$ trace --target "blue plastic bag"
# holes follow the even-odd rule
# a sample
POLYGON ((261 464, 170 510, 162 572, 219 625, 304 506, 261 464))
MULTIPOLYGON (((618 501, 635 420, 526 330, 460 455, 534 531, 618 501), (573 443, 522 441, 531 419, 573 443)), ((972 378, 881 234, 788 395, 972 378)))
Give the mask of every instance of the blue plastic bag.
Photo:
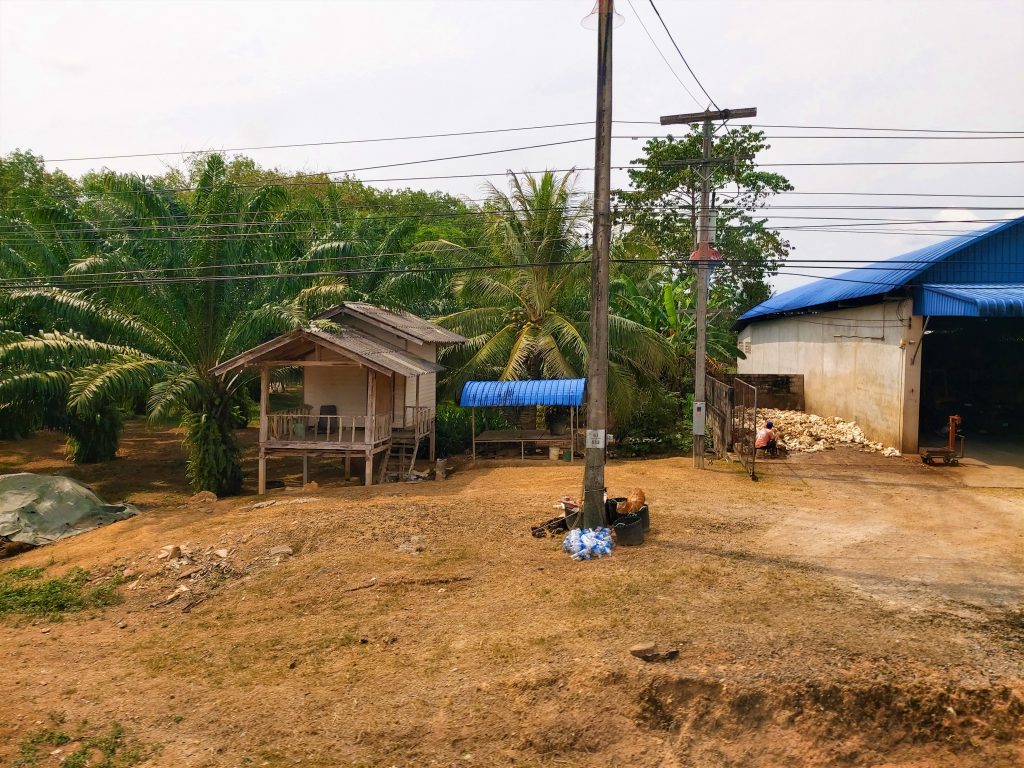
POLYGON ((602 527, 591 529, 572 529, 563 541, 563 549, 568 552, 574 560, 588 560, 594 558, 599 558, 611 554, 613 543, 611 533, 608 528, 602 527))

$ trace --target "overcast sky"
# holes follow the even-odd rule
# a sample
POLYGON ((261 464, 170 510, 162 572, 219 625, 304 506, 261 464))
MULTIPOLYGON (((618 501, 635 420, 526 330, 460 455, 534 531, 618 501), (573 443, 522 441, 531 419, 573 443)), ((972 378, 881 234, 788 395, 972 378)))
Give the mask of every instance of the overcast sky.
MULTIPOLYGON (((50 159, 355 139, 594 120, 596 33, 580 26, 594 0, 336 0, 332 2, 155 2, 81 2, 0 0, 0 153, 27 148, 50 159)), ((654 0, 683 52, 715 101, 723 107, 758 106, 758 124, 1001 130, 1024 132, 1024 0, 654 0)), ((660 26, 648 0, 615 0, 625 24, 615 30, 614 116, 617 120, 656 121, 660 115, 702 109, 706 103, 660 26), (689 90, 702 98, 696 104, 662 61, 643 24, 689 90)), ((799 166, 774 169, 787 175, 799 192, 923 192, 1024 195, 1024 164, 926 166, 799 166)), ((560 140, 593 138, 589 126, 441 139, 248 151, 263 165, 295 171, 334 171, 560 140)), ((797 139, 781 137, 824 131, 766 128, 773 147, 758 160, 768 163, 900 160, 1024 160, 1024 140, 923 140, 797 139)), ((364 180, 593 166, 593 144, 588 142, 474 158, 356 172, 364 180)), ((936 220, 1005 218, 1024 208, 1024 199, 839 198, 785 195, 776 204, 948 205, 944 211, 776 211, 776 216, 824 215, 936 220), (964 206, 1011 205, 1015 211, 963 210, 964 206)), ((794 258, 882 258, 925 245, 937 237, 802 231, 786 233, 796 247, 794 258)), ((181 160, 172 154, 161 157, 53 162, 72 176, 102 164, 116 170, 154 173, 181 160)), ((413 186, 479 197, 481 178, 375 183, 381 186, 413 186)), ((624 164, 639 156, 640 140, 616 139, 612 164, 624 164)), ((655 125, 617 125, 616 136, 645 136, 662 129, 655 125)), ((806 280, 794 274, 777 280, 782 289, 806 280)), ((579 178, 581 189, 592 189, 592 176, 584 171, 579 178)), ((982 227, 985 223, 941 226, 945 230, 982 227)), ((778 218, 776 225, 823 223, 778 218)), ((625 185, 624 173, 617 172, 612 184, 625 185)))

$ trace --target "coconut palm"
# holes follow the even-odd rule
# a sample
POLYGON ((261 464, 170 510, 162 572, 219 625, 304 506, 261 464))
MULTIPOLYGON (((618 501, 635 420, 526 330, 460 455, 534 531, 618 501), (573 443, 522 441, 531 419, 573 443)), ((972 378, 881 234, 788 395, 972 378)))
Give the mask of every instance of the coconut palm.
MULTIPOLYGON (((587 368, 589 323, 590 280, 588 255, 581 241, 590 217, 589 205, 573 192, 574 174, 560 176, 548 171, 540 175, 511 175, 509 194, 488 185, 482 249, 471 250, 443 240, 424 244, 419 250, 448 260, 464 269, 452 277, 452 288, 461 307, 437 321, 470 339, 465 346, 445 349, 443 359, 449 370, 446 382, 452 390, 471 378, 498 379, 557 378, 584 376, 587 368)), ((626 415, 635 389, 654 380, 671 355, 664 338, 637 322, 613 313, 609 316, 610 334, 609 396, 613 413, 626 415)))
MULTIPOLYGON (((213 366, 279 333, 299 327, 312 314, 344 297, 344 287, 333 278, 312 282, 301 273, 337 269, 332 259, 348 256, 346 245, 337 242, 311 256, 292 217, 279 214, 288 201, 286 189, 279 185, 247 185, 232 180, 223 158, 212 154, 195 169, 194 188, 184 194, 137 176, 106 174, 86 180, 92 222, 105 241, 98 253, 75 262, 59 282, 7 292, 0 299, 3 304, 44 308, 73 328, 89 329, 88 337, 56 335, 0 340, 0 367, 53 374, 52 359, 64 355, 75 362, 65 379, 70 410, 83 419, 143 397, 151 421, 173 420, 185 427, 189 477, 194 488, 224 494, 238 493, 241 486, 240 455, 233 429, 246 419, 250 374, 212 375, 213 366)), ((27 381, 20 395, 31 396, 32 383, 27 381)))

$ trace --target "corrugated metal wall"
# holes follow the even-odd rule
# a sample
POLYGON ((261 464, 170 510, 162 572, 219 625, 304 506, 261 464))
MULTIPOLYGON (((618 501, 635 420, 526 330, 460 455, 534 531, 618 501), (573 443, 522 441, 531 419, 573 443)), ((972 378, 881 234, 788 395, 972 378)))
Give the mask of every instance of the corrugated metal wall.
POLYGON ((1015 226, 983 239, 952 255, 948 259, 929 268, 914 279, 913 283, 978 283, 983 284, 1024 282, 1024 226, 1015 226))

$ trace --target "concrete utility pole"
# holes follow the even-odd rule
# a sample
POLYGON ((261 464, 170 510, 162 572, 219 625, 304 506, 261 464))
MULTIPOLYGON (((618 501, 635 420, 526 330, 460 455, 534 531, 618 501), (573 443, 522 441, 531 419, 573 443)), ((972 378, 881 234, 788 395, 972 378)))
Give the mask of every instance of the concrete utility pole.
POLYGON ((604 525, 605 465, 608 408, 609 258, 611 231, 610 198, 610 160, 612 117, 612 78, 613 0, 598 0, 597 104, 596 111, 595 178, 589 349, 587 392, 587 430, 586 435, 582 527, 592 528, 604 525))
POLYGON ((712 247, 711 239, 710 180, 711 167, 716 162, 711 160, 712 140, 712 121, 757 116, 756 107, 665 116, 660 119, 661 125, 703 123, 703 159, 699 164, 701 168, 701 201, 697 247, 688 260, 697 267, 696 351, 693 417, 693 462, 695 468, 704 468, 706 405, 705 401, 707 340, 707 304, 710 272, 714 265, 722 259, 720 253, 712 247))

